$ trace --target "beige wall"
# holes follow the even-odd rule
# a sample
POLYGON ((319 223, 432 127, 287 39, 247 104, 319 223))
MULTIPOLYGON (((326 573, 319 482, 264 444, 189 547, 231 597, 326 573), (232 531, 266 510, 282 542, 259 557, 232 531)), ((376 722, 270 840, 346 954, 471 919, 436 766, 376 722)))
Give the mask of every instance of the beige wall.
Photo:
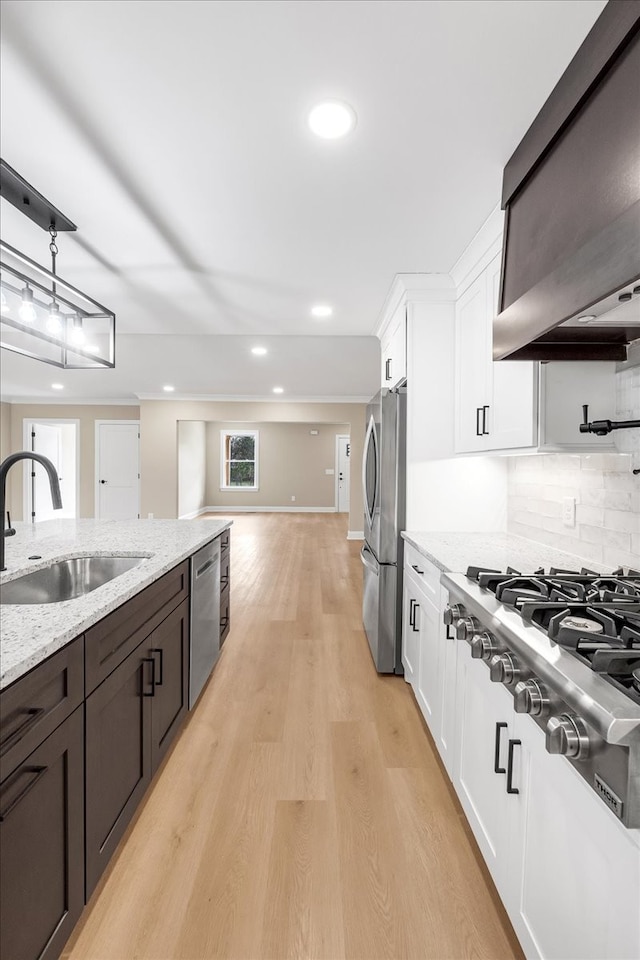
POLYGON ((350 424, 266 423, 209 422, 207 426, 207 478, 206 501, 207 506, 244 507, 335 508, 335 476, 326 474, 326 469, 335 469, 336 434, 349 434, 350 424), (220 490, 221 430, 240 430, 255 430, 259 432, 259 489, 254 491, 244 490, 220 490), (318 430, 317 435, 311 435, 310 429, 318 430))
MULTIPOLYGON (((23 450, 23 419, 59 419, 63 420, 76 419, 80 421, 80 470, 80 517, 93 517, 95 512, 95 420, 136 420, 140 417, 138 406, 122 405, 74 405, 16 404, 6 404, 10 407, 11 427, 10 453, 23 450)), ((12 517, 19 520, 23 518, 23 502, 22 473, 19 466, 15 466, 9 473, 9 501, 11 508, 12 517)))
POLYGON ((362 404, 338 403, 266 403, 150 400, 140 402, 141 448, 142 517, 151 511, 155 517, 175 518, 178 510, 177 467, 178 454, 177 423, 181 420, 200 420, 230 423, 247 422, 269 423, 278 422, 301 423, 313 425, 344 423, 350 425, 352 466, 351 475, 349 530, 361 531, 363 527, 363 506, 360 469, 364 442, 366 405, 362 404))
POLYGON ((0 402, 0 461, 3 461, 10 452, 12 452, 11 445, 11 405, 7 402, 0 402))
POLYGON ((182 517, 198 511, 207 504, 205 493, 207 472, 206 425, 203 421, 179 421, 178 426, 178 493, 179 497, 178 516, 182 517))

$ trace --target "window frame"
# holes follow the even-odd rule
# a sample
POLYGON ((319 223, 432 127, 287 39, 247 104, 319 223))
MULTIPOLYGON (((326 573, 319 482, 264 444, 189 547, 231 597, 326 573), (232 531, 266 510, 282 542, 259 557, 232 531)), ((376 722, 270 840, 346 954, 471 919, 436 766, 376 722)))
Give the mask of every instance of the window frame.
POLYGON ((220 430, 220 491, 244 491, 249 492, 259 490, 259 430, 220 430), (227 439, 234 436, 243 436, 252 437, 254 441, 254 456, 253 460, 242 461, 254 464, 254 485, 239 485, 226 483, 226 479, 228 474, 227 468, 227 464, 241 461, 236 461, 228 460, 226 455, 227 449, 227 439))

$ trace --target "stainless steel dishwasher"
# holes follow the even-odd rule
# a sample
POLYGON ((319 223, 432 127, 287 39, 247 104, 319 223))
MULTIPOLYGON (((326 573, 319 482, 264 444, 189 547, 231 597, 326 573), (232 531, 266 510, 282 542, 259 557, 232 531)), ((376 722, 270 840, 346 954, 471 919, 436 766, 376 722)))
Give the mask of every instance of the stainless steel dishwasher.
POLYGON ((193 707, 213 669, 220 652, 220 542, 219 538, 200 549, 191 559, 191 630, 190 653, 189 695, 189 709, 193 707))

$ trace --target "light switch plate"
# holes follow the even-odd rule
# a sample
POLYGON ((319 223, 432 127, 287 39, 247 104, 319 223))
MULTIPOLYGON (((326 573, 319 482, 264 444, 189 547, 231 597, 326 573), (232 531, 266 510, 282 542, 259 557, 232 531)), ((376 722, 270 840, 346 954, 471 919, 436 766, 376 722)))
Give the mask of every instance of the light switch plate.
POLYGON ((562 518, 564 526, 569 527, 575 527, 576 521, 576 500, 572 497, 565 497, 562 501, 562 518))

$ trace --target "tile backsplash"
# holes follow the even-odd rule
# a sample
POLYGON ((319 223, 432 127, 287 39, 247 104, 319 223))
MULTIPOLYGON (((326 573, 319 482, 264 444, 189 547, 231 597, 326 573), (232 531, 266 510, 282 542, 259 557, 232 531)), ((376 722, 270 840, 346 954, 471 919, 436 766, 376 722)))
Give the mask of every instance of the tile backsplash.
POLYGON ((537 455, 508 458, 508 531, 575 554, 607 569, 623 565, 638 568, 640 564, 640 475, 634 475, 632 469, 640 466, 640 455, 629 453, 582 455, 537 455), (575 526, 565 526, 563 522, 563 498, 575 498, 575 526))

